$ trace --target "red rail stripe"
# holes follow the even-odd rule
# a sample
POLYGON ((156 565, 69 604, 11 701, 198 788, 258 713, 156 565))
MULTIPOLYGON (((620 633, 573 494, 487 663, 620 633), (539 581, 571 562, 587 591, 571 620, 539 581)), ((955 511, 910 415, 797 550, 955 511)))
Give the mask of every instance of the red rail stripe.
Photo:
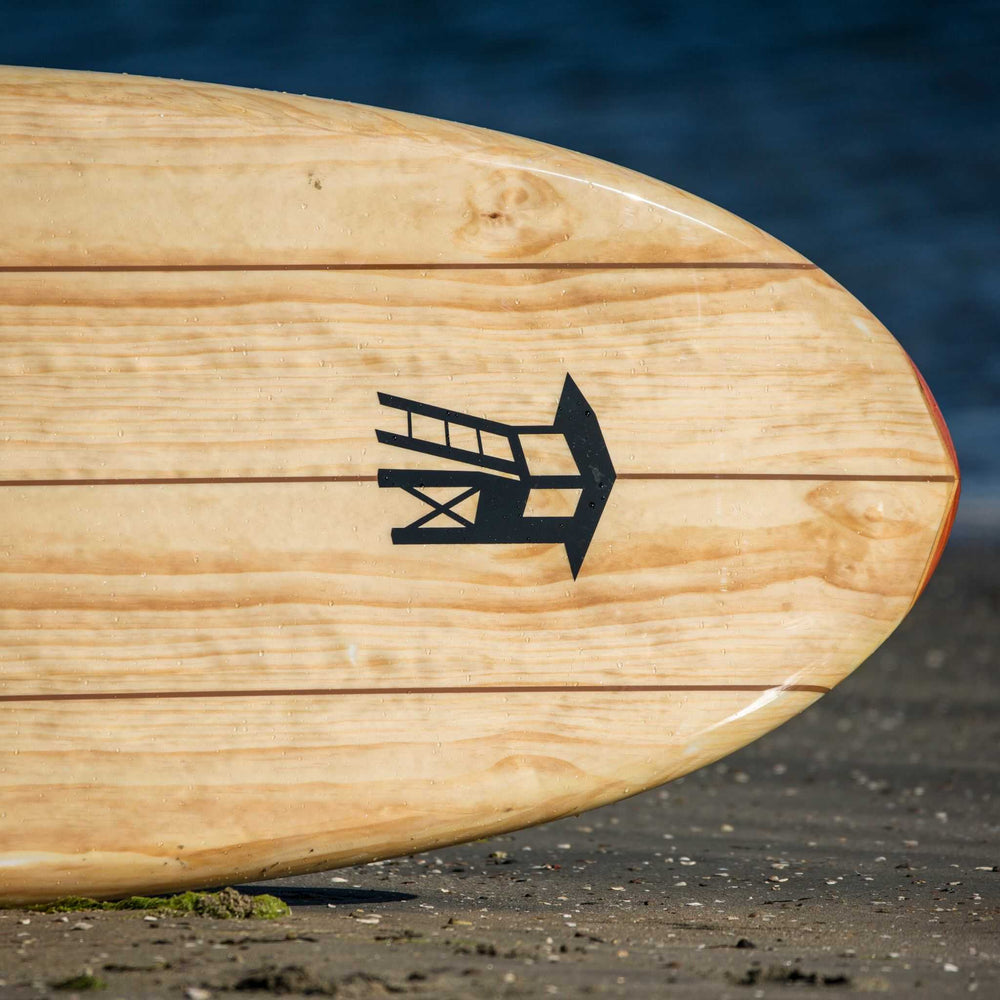
POLYGON ((914 602, 920 597, 937 567, 946 545, 956 517, 961 489, 961 474, 955 447, 945 420, 929 386, 917 366, 904 350, 904 354, 909 362, 917 380, 941 441, 949 456, 955 471, 953 481, 956 485, 949 508, 946 513, 936 539, 935 544, 927 563, 919 586, 914 596, 914 602))

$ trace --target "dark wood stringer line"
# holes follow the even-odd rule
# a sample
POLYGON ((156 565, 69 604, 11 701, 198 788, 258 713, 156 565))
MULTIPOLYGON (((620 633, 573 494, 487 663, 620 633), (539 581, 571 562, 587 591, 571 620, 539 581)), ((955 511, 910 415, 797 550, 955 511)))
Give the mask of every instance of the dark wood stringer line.
POLYGON ((955 477, 951 475, 891 474, 852 474, 792 473, 618 473, 616 478, 620 480, 710 480, 757 481, 888 482, 950 483, 955 481, 955 477))
MULTIPOLYGON (((368 475, 330 475, 326 476, 190 477, 43 479, 22 479, 0 480, 0 487, 63 487, 178 485, 274 484, 291 483, 360 483, 377 482, 379 477, 368 475)), ((739 481, 808 481, 948 483, 956 482, 954 475, 909 475, 794 473, 618 473, 617 480, 739 481)))
POLYGON ((416 271, 469 270, 639 270, 643 269, 680 270, 760 269, 765 270, 818 270, 817 265, 806 262, 545 262, 532 261, 491 263, 467 262, 412 263, 408 262, 366 263, 340 263, 238 264, 232 263, 194 264, 50 265, 0 265, 0 273, 39 273, 180 272, 221 271, 246 272, 291 271, 416 271))
POLYGON ((125 486, 170 485, 280 484, 285 483, 354 483, 377 482, 377 475, 328 475, 320 476, 174 477, 82 479, 34 479, 0 480, 0 487, 67 486, 125 486))
POLYGON ((563 685, 418 686, 366 688, 249 689, 103 692, 95 691, 69 693, 10 694, 0 695, 0 702, 54 702, 139 700, 201 698, 242 698, 297 697, 475 694, 541 694, 545 693, 714 692, 782 693, 791 692, 826 694, 832 689, 827 685, 793 684, 701 684, 563 685))

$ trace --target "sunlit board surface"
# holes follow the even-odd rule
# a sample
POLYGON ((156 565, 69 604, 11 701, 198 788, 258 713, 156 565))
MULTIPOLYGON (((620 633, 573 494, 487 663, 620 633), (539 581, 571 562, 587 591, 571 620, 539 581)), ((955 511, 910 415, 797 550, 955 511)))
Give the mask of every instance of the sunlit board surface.
POLYGON ((933 568, 958 497, 958 467, 932 398, 898 344, 864 307, 800 255, 730 214, 665 184, 578 154, 479 129, 348 104, 205 84, 10 68, 0 71, 0 858, 0 898, 11 902, 204 886, 352 864, 512 829, 605 803, 685 773, 742 746, 809 705, 868 656, 906 614, 933 568))

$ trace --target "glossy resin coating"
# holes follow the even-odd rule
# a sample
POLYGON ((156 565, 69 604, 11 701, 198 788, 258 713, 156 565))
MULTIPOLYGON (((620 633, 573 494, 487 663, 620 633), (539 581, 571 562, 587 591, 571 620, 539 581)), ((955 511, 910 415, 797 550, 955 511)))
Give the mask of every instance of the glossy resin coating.
POLYGON ((0 78, 0 704, 0 898, 7 902, 204 886, 346 865, 499 832, 599 805, 670 779, 733 751, 803 709, 860 663, 907 613, 941 549, 958 494, 957 469, 940 417, 899 345, 858 302, 801 256, 734 216, 665 184, 581 155, 484 130, 334 102, 202 84, 10 68, 0 78))

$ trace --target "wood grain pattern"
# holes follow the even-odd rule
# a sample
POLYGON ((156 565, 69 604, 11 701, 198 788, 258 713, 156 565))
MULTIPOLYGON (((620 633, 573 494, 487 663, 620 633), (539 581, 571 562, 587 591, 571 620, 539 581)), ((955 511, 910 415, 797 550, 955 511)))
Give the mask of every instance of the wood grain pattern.
MULTIPOLYGON (((859 302, 794 252, 728 213, 657 181, 566 151, 478 129, 334 102, 200 84, 0 68, 0 758, 0 900, 14 902, 199 886, 341 866, 516 828, 611 801, 699 767, 773 728, 851 672, 902 620, 939 553, 958 497, 957 466, 935 407, 897 343, 859 302), (406 413, 379 403, 380 392, 514 425, 549 426, 568 372, 596 416, 617 476, 583 563, 571 571, 562 544, 393 545, 390 532, 427 510, 410 494, 378 486, 379 469, 447 470, 461 465, 376 441, 375 428, 406 433, 406 413)), ((529 460, 566 473, 565 437, 532 438, 529 460)), ((534 490, 528 502, 544 516, 572 509, 576 496, 534 490)))
POLYGON ((376 263, 397 262, 803 261, 800 256, 740 219, 685 192, 617 166, 526 139, 390 111, 304 97, 176 81, 0 67, 0 204, 4 204, 4 225, 0 231, 0 264, 35 265, 376 263))
POLYGON ((2 746, 16 740, 20 753, 0 757, 0 788, 7 817, 0 829, 0 893, 7 901, 54 898, 72 891, 100 895, 204 885, 223 880, 253 879, 327 868, 415 851, 463 837, 487 836, 615 800, 677 776, 721 751, 712 734, 718 727, 743 744, 810 704, 815 693, 760 693, 518 695, 476 700, 465 696, 223 700, 210 702, 116 703, 113 715, 81 704, 24 706, 1 717, 2 746), (616 733, 614 753, 609 753, 606 733, 616 733))
POLYGON ((374 443, 373 428, 400 419, 378 406, 377 389, 517 424, 551 417, 567 370, 599 412, 606 440, 620 472, 772 473, 952 475, 953 470, 913 373, 896 343, 872 315, 821 272, 793 270, 613 271, 527 271, 115 274, 0 274, 0 479, 298 475, 373 475, 386 455, 374 443))
POLYGON ((871 652, 907 610, 953 487, 948 484, 628 481, 617 485, 578 580, 569 580, 562 546, 454 546, 446 558, 430 558, 427 547, 385 545, 387 527, 421 512, 415 499, 371 484, 303 484, 62 488, 50 491, 8 489, 0 492, 1 693, 269 689, 427 685, 676 684, 833 684, 871 652))

